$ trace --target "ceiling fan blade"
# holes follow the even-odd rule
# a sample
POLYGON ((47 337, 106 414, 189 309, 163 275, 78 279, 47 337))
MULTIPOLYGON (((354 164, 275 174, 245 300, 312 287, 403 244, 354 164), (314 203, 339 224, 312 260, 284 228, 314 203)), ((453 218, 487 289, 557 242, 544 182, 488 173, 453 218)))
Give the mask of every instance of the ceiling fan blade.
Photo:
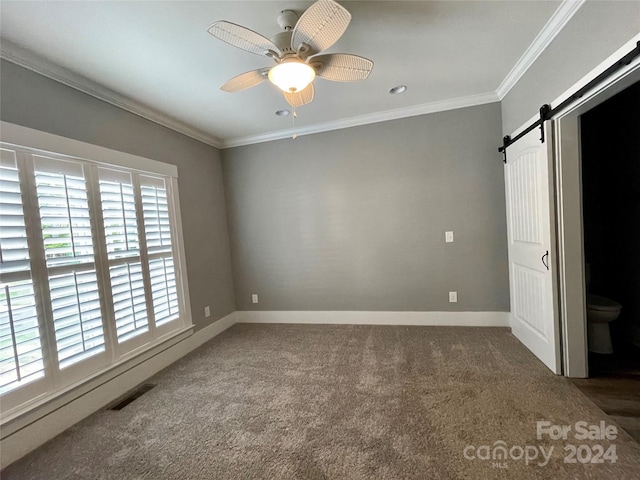
POLYGON ((238 92, 257 85, 266 80, 270 68, 263 68, 243 73, 231 79, 220 87, 221 90, 232 93, 238 92))
POLYGON ((314 98, 314 88, 312 82, 304 89, 299 92, 291 93, 287 92, 283 92, 285 98, 289 104, 293 107, 298 107, 310 103, 314 98))
POLYGON ((291 46, 296 52, 304 42, 311 50, 311 54, 320 52, 332 46, 342 35, 350 23, 351 15, 344 7, 332 0, 319 0, 304 12, 293 29, 291 46))
POLYGON ((372 61, 360 56, 348 54, 327 54, 315 56, 309 59, 308 63, 315 68, 316 75, 323 78, 334 81, 348 82, 365 80, 372 70, 373 66, 372 61))
POLYGON ((233 46, 258 55, 266 55, 271 51, 280 56, 282 52, 272 41, 261 35, 245 27, 226 21, 217 21, 208 28, 208 32, 215 37, 233 46))

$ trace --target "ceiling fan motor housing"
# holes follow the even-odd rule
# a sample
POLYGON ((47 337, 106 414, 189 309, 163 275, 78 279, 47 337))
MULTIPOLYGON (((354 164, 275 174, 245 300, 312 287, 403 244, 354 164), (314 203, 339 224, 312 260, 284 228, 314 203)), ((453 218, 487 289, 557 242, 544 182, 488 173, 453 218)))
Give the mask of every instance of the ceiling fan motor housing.
POLYGON ((291 41, 292 33, 291 29, 286 31, 280 32, 271 39, 274 44, 278 47, 284 56, 288 54, 296 54, 295 50, 291 46, 291 41))

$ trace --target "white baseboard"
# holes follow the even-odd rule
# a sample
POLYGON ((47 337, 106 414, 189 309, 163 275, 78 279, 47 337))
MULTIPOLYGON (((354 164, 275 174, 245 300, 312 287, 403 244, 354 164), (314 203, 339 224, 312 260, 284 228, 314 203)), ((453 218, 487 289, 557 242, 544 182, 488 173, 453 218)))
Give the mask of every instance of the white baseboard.
POLYGON ((404 312, 400 311, 392 312, 368 311, 236 311, 236 323, 279 323, 302 324, 337 324, 360 325, 404 325, 427 326, 460 326, 509 327, 509 312, 404 312))
POLYGON ((88 382, 96 384, 83 386, 84 393, 79 395, 77 391, 71 392, 56 399, 55 404, 60 406, 51 411, 33 411, 7 426, 12 432, 1 440, 1 449, 0 468, 4 468, 89 415, 107 405, 150 377, 221 333, 235 324, 235 311, 228 315, 182 340, 154 354, 146 360, 109 379, 101 378, 88 382))
POLYGON ((189 349, 187 353, 199 347, 237 323, 236 318, 236 312, 234 311, 210 325, 198 331, 188 339, 189 343, 189 349))

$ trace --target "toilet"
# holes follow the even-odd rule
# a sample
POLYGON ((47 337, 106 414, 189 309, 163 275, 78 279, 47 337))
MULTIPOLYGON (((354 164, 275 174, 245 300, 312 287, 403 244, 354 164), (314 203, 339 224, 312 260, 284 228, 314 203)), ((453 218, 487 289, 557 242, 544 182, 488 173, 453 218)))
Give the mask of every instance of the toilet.
MULTIPOLYGON (((601 354, 609 354, 613 353, 613 349, 610 332, 609 323, 618 318, 621 311, 621 305, 613 300, 600 296, 587 293, 586 305, 587 315, 588 345, 590 352, 601 354)), ((585 263, 585 272, 587 292, 589 292, 591 276, 591 264, 585 263)))
POLYGON ((589 351, 594 353, 603 354, 612 354, 613 350, 610 333, 609 323, 618 318, 622 308, 620 304, 610 299, 597 295, 587 294, 587 315, 588 341, 589 351))

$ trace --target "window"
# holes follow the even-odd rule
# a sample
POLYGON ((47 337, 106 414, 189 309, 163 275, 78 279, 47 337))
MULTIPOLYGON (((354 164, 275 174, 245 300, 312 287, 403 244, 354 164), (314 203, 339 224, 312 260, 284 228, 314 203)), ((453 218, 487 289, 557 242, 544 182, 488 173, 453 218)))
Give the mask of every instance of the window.
MULTIPOLYGON (((179 247, 179 219, 175 219, 175 178, 162 171, 143 171, 120 165, 124 154, 113 152, 118 161, 112 165, 2 142, 0 165, 0 391, 3 414, 19 411, 36 399, 54 394, 157 344, 190 326, 182 279, 184 275, 179 247)), ((110 152, 95 146, 103 157, 110 152)), ((146 159, 147 167, 156 163, 146 159)))

